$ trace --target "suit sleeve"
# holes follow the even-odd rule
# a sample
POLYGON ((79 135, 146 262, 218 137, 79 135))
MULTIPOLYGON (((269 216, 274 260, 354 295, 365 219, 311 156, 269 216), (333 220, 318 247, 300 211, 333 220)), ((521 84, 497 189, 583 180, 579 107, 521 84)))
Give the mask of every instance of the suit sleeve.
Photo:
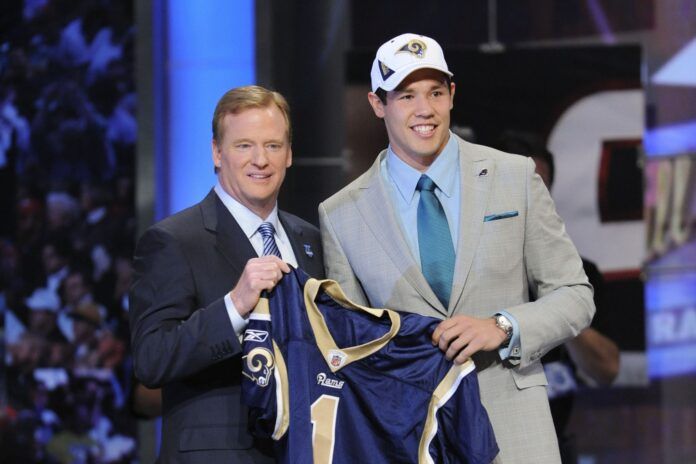
POLYGON ((525 227, 524 258, 529 285, 536 301, 505 309, 515 317, 520 327, 521 347, 521 360, 519 368, 523 368, 537 361, 550 349, 575 336, 590 324, 595 310, 592 291, 577 251, 566 232, 564 223, 555 210, 554 204, 540 177, 534 171, 534 162, 529 158, 526 165, 527 211, 525 227))
POLYGON ((192 269, 177 239, 170 233, 160 228, 155 227, 148 230, 138 242, 134 259, 134 281, 129 294, 131 335, 135 374, 142 383, 153 389, 175 380, 185 378, 227 358, 237 355, 241 352, 241 347, 228 316, 222 296, 207 307, 197 307, 196 291, 192 269))
POLYGON ((341 246, 332 224, 323 203, 319 204, 319 217, 325 270, 327 278, 337 281, 350 300, 359 305, 369 306, 368 300, 359 281, 355 275, 349 262, 341 246))

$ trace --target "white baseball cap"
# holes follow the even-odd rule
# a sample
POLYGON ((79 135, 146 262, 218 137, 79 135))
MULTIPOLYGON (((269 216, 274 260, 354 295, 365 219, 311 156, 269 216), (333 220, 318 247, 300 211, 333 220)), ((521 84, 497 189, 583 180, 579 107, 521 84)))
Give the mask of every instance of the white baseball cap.
POLYGON ((371 77, 372 91, 375 92, 379 88, 389 91, 394 90, 406 76, 419 69, 431 68, 442 72, 450 77, 454 75, 449 70, 441 47, 435 40, 425 36, 411 33, 405 33, 386 42, 378 49, 372 66, 371 77))

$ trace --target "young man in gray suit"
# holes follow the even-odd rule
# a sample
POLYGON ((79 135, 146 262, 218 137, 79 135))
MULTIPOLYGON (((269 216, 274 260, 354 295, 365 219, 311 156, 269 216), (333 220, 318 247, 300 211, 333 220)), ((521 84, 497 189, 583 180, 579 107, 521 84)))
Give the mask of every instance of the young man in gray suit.
POLYGON ((324 276, 319 230, 297 217, 278 210, 277 198, 286 170, 292 163, 291 134, 288 104, 281 94, 256 86, 231 89, 218 102, 213 119, 212 158, 219 182, 201 202, 154 225, 139 239, 134 260, 135 276, 130 295, 130 318, 135 375, 145 385, 152 388, 161 387, 163 420, 160 463, 273 463, 269 447, 256 442, 247 431, 247 411, 240 403, 240 386, 242 377, 240 335, 262 291, 271 289, 289 269, 288 263, 319 279, 324 276))
POLYGON ((592 292, 579 257, 531 160, 463 141, 449 130, 455 87, 440 47, 432 38, 405 33, 383 44, 378 50, 371 72, 372 90, 367 97, 376 116, 384 120, 390 143, 367 172, 319 206, 326 272, 358 303, 419 313, 444 319, 433 333, 433 343, 459 364, 472 355, 477 366, 482 400, 488 412, 500 449, 496 463, 559 463, 560 459, 545 388, 546 382, 540 359, 544 353, 587 327, 594 313, 592 292), (534 291, 535 301, 529 303, 529 288, 534 291))

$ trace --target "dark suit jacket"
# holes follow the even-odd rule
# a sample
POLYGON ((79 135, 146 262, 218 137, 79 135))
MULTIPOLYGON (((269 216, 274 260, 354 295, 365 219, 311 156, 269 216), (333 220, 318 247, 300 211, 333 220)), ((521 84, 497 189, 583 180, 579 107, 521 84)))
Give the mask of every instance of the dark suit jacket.
MULTIPOLYGON (((237 282, 247 261, 257 256, 251 244, 237 223, 212 190, 203 201, 152 226, 139 240, 134 257, 134 281, 130 294, 130 321, 135 374, 144 385, 152 388, 161 387, 163 418, 160 463, 246 463, 273 462, 259 451, 247 429, 247 410, 240 405, 241 347, 228 316, 223 299, 237 282)), ((316 227, 292 215, 280 211, 279 218, 290 240, 300 268, 317 278, 324 276, 320 236, 316 227), (310 247, 312 253, 307 253, 305 245, 310 247)))

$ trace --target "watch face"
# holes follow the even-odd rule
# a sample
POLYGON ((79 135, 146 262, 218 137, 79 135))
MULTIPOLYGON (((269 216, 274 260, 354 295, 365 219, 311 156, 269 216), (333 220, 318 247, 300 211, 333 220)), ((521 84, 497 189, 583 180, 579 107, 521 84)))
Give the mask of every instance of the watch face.
POLYGON ((510 334, 511 333, 513 328, 511 323, 505 316, 501 315, 497 315, 496 318, 496 323, 500 329, 501 328, 505 333, 510 334))

